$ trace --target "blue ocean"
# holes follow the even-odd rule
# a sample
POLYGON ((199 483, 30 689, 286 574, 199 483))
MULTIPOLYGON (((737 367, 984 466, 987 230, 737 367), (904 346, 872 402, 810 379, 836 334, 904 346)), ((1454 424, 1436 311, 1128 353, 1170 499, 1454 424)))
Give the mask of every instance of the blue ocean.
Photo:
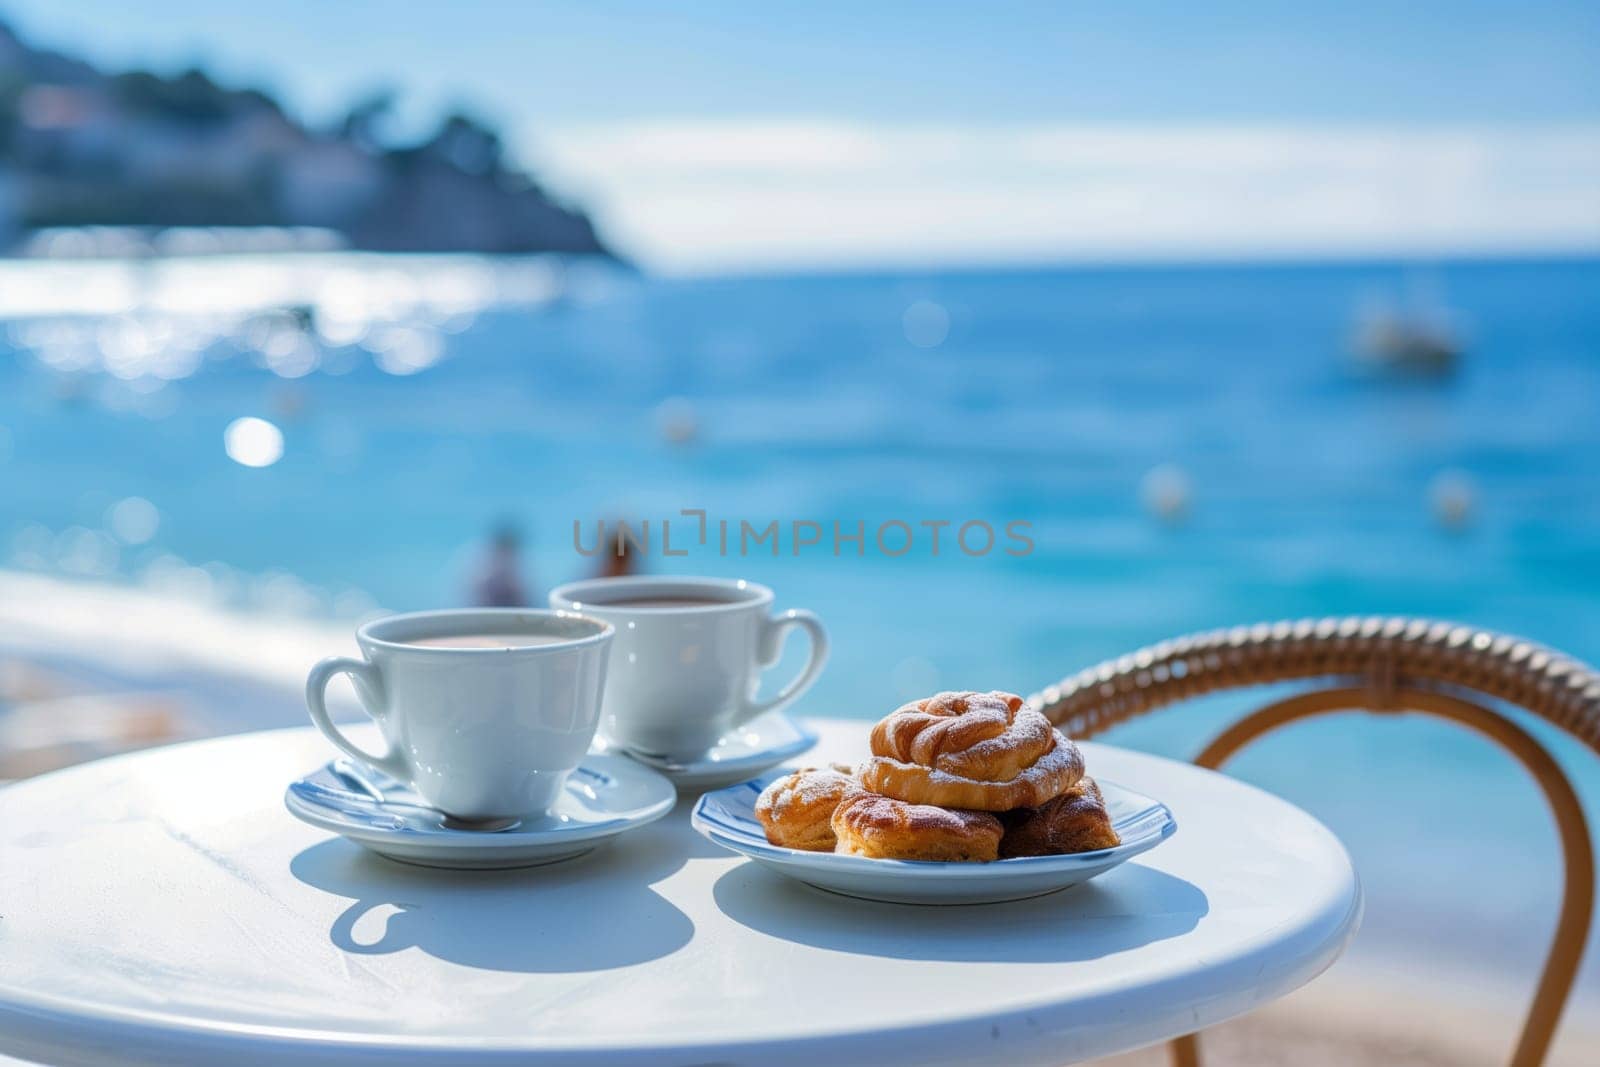
MULTIPOLYGON (((290 608, 315 615, 455 605, 487 531, 509 521, 522 529, 529 581, 541 589, 592 571, 596 523, 651 523, 644 570, 748 577, 774 586, 781 606, 812 608, 830 625, 834 657, 800 712, 870 719, 935 688, 1035 690, 1097 661, 1179 633, 1263 620, 1350 613, 1431 616, 1509 631, 1600 661, 1600 260, 838 274, 674 280, 608 273, 573 282, 554 300, 485 306, 400 339, 404 365, 341 333, 289 368, 251 348, 253 324, 206 342, 184 373, 157 377, 51 353, 106 324, 13 322, 0 360, 0 560, 95 581, 138 582, 203 565, 209 590, 246 610, 290 608), (1359 309, 1416 290, 1418 278, 1462 339, 1456 373, 1423 379, 1374 375, 1354 365, 1349 343, 1359 309), (265 420, 281 433, 281 457, 255 468, 228 455, 224 432, 241 417, 265 420), (129 497, 155 506, 149 537, 110 537, 107 518, 129 497), (662 522, 685 556, 662 554, 662 522)), ((1301 726, 1252 748, 1233 769, 1315 811, 1347 841, 1370 891, 1364 947, 1422 944, 1480 970, 1531 974, 1552 922, 1559 883, 1555 834, 1533 785, 1489 744, 1440 723, 1349 715, 1301 726)), ((1269 694, 1213 698, 1123 727, 1110 740, 1177 756, 1192 755, 1226 720, 1269 694)), ((1598 756, 1536 724, 1594 810, 1600 810, 1598 756)), ((802 650, 791 647, 775 678, 797 669, 802 650)))

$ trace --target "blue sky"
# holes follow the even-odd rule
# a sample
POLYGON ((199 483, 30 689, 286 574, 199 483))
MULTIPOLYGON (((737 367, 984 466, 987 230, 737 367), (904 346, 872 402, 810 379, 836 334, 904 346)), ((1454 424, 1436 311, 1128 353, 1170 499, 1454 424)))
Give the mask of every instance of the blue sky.
POLYGON ((1600 3, 1352 2, 1319 5, 1275 2, 947 3, 526 3, 461 0, 443 4, 309 0, 246 4, 199 0, 15 0, 0 7, 34 37, 113 64, 206 62, 232 78, 266 84, 313 112, 326 113, 367 85, 395 81, 431 107, 455 98, 474 100, 504 116, 555 121, 727 115, 827 115, 884 120, 1100 119, 1503 120, 1600 118, 1600 3))
POLYGON ((276 2, 244 5, 195 0, 25 0, 4 5, 5 15, 25 36, 114 66, 203 64, 227 81, 267 86, 308 118, 325 120, 361 91, 384 83, 403 89, 409 123, 419 128, 450 104, 467 103, 503 124, 521 153, 586 202, 648 260, 685 269, 850 261, 972 261, 1089 257, 1590 248, 1598 246, 1600 141, 1600 3, 1246 3, 744 4, 276 2))

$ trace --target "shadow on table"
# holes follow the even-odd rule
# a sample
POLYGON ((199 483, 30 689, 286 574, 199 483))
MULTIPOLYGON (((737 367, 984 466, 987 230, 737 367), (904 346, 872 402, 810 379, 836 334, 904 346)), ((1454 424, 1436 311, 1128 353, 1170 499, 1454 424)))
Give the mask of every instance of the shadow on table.
POLYGON ((735 921, 770 936, 825 949, 912 960, 971 962, 1068 962, 1095 959, 1188 933, 1210 909, 1204 892, 1188 881, 1132 862, 1088 883, 1029 900, 985 905, 928 906, 880 903, 841 896, 780 876, 754 863, 744 863, 722 876, 714 886, 715 900, 722 912, 735 921))
POLYGON ((685 858, 677 833, 653 833, 653 826, 581 857, 545 866, 515 870, 451 871, 407 865, 382 858, 337 837, 305 849, 292 858, 289 871, 304 885, 354 901, 333 921, 328 938, 341 951, 359 955, 379 955, 415 948, 440 959, 475 968, 526 973, 599 971, 631 965, 667 955, 690 942, 695 928, 689 917, 650 888, 682 866, 685 858))

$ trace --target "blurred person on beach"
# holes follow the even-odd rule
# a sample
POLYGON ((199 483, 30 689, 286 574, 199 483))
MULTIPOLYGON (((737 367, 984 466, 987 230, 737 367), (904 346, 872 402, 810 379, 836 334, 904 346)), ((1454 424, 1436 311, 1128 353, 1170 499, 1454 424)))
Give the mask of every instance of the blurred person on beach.
POLYGON ((495 529, 483 557, 474 571, 470 586, 470 602, 477 607, 528 607, 530 602, 526 586, 523 580, 520 554, 521 538, 518 529, 512 523, 503 523, 495 529))
POLYGON ((598 553, 598 558, 592 577, 597 578, 620 578, 638 573, 643 569, 639 566, 636 556, 630 552, 625 534, 626 522, 620 520, 610 524, 610 534, 606 551, 598 553))

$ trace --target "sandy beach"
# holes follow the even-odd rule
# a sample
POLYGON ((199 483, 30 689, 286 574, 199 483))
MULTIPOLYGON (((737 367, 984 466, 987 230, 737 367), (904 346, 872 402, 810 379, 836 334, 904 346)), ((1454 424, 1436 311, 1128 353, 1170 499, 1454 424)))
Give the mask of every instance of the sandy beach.
MULTIPOLYGON (((1521 1013, 1531 993, 1532 975, 1524 985, 1512 985, 1509 975, 1501 989, 1465 986, 1456 976, 1419 970, 1409 978, 1358 962, 1340 964, 1299 992, 1205 1033, 1202 1043, 1203 1063, 1246 1067, 1489 1067, 1507 1062, 1522 1021, 1521 1013)), ((1546 1062, 1551 1067, 1588 1067, 1600 1057, 1600 1040, 1591 997, 1587 1011, 1577 999, 1570 1005, 1546 1062)), ((1097 1061, 1098 1067, 1165 1067, 1170 1062, 1164 1046, 1097 1061)))

